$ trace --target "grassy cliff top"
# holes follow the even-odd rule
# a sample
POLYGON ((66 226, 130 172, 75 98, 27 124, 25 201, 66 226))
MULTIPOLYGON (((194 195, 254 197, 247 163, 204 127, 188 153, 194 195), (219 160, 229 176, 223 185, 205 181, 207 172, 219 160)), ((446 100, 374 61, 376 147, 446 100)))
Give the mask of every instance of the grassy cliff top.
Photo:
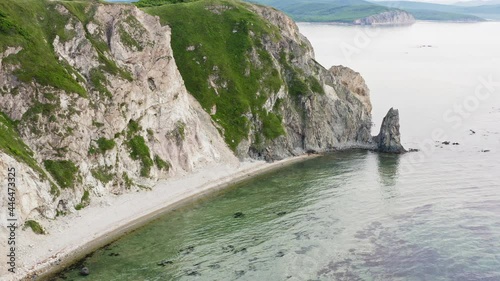
POLYGON ((66 38, 71 35, 64 28, 68 18, 55 11, 56 3, 43 0, 4 0, 0 2, 0 52, 5 51, 7 47, 20 47, 23 49, 16 55, 12 55, 4 59, 2 62, 20 66, 15 73, 16 77, 22 81, 28 83, 34 80, 40 84, 46 86, 52 86, 66 91, 85 95, 85 91, 71 75, 73 72, 71 68, 58 60, 53 51, 52 45, 46 42, 53 42, 57 34, 61 38, 66 38))
MULTIPOLYGON (((276 42, 280 39, 280 33, 276 26, 272 25, 250 10, 247 3, 230 0, 199 0, 143 8, 145 12, 158 16, 162 24, 169 25, 172 30, 172 46, 176 63, 185 82, 187 90, 199 101, 206 111, 214 113, 211 117, 224 128, 222 133, 230 148, 235 149, 239 142, 247 137, 250 129, 248 116, 259 116, 265 124, 270 124, 270 129, 266 130, 268 137, 275 137, 282 133, 281 123, 276 116, 263 111, 263 106, 269 95, 278 91, 283 83, 280 73, 274 66, 274 58, 264 49, 263 39, 276 42)), ((138 6, 163 4, 171 1, 143 0, 137 3, 138 6)))

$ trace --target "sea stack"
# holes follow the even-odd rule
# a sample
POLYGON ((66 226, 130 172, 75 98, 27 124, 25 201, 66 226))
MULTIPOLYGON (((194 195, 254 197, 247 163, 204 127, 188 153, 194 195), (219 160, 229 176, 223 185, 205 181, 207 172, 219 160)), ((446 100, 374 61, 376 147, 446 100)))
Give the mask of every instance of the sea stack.
POLYGON ((403 153, 407 152, 401 144, 400 135, 399 113, 397 109, 391 108, 388 112, 384 118, 378 135, 374 137, 374 142, 376 143, 377 151, 385 153, 403 153))

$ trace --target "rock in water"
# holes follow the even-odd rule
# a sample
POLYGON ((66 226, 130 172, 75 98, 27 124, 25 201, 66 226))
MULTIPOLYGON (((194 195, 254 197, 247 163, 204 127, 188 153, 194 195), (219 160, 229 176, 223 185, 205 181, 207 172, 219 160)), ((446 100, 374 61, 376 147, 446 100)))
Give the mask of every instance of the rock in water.
POLYGON ((235 218, 241 218, 245 216, 244 213, 240 212, 236 212, 233 216, 235 218))
POLYGON ((85 276, 89 275, 90 273, 89 269, 86 267, 82 267, 80 270, 80 275, 85 276))
POLYGON ((386 115, 383 120, 380 131, 378 135, 374 137, 374 141, 377 147, 377 151, 387 153, 403 153, 407 152, 401 144, 400 137, 399 113, 397 109, 391 108, 386 115))

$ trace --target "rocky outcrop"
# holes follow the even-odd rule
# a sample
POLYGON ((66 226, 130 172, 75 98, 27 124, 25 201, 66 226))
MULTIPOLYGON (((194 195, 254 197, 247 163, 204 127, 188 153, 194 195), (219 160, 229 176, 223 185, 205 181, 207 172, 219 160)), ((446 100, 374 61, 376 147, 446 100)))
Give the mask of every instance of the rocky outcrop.
POLYGON ((415 18, 409 13, 405 11, 401 10, 394 9, 377 14, 373 15, 360 19, 355 20, 352 24, 361 25, 410 25, 415 23, 415 18))
POLYGON ((275 64, 282 74, 284 79, 284 86, 278 92, 271 95, 266 103, 271 111, 282 117, 286 134, 260 144, 255 141, 255 134, 251 134, 248 140, 239 145, 240 157, 247 155, 253 158, 262 158, 268 160, 275 160, 302 154, 308 151, 322 152, 337 149, 353 147, 366 147, 371 141, 371 104, 369 100, 369 91, 360 75, 345 67, 334 67, 328 71, 314 60, 314 53, 310 43, 299 31, 295 23, 281 12, 274 9, 260 6, 252 6, 253 10, 285 32, 281 33, 281 39, 277 42, 264 42, 265 49, 269 51, 272 56, 283 61, 275 64), (317 87, 310 87, 303 90, 297 98, 293 95, 295 80, 317 82, 317 87))
POLYGON ((344 86, 360 100, 366 108, 369 113, 372 109, 370 98, 370 92, 368 87, 365 82, 364 78, 357 72, 347 67, 343 66, 332 66, 329 71, 337 78, 340 83, 344 86))
POLYGON ((384 118, 378 135, 374 137, 374 141, 377 147, 377 151, 385 153, 403 153, 407 151, 404 148, 401 143, 400 137, 400 133, 399 114, 398 110, 391 108, 388 112, 384 118))

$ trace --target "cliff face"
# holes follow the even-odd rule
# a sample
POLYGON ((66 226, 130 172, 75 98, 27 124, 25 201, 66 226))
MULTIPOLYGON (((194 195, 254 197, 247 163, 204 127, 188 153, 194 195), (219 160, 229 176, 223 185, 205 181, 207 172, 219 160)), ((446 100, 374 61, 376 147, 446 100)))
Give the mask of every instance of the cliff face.
POLYGON ((369 91, 360 75, 345 67, 324 68, 315 61, 312 47, 291 19, 274 9, 236 2, 199 1, 195 3, 168 5, 142 11, 130 5, 118 5, 78 2, 34 1, 30 7, 18 7, 19 3, 10 0, 2 4, 0 18, 0 130, 0 168, 17 167, 20 221, 40 217, 53 218, 86 206, 93 198, 150 188, 160 179, 184 174, 215 163, 237 163, 237 157, 276 160, 313 150, 318 152, 354 146, 372 147, 369 91), (29 42, 38 42, 35 49, 29 42), (41 57, 45 59, 34 64, 41 57))
MULTIPOLYGON (((370 142, 371 112, 371 105, 369 99, 369 93, 363 79, 341 79, 346 75, 350 74, 352 70, 342 67, 334 67, 328 71, 314 60, 314 53, 311 45, 305 37, 299 33, 298 28, 294 22, 282 13, 266 7, 252 6, 251 9, 273 24, 277 26, 281 32, 281 38, 277 43, 269 42, 263 42, 264 47, 276 60, 275 66, 282 75, 283 84, 279 91, 270 95, 265 104, 265 108, 283 118, 282 122, 285 133, 277 138, 260 143, 256 139, 256 133, 250 134, 248 139, 240 144, 238 151, 240 155, 246 153, 254 158, 279 159, 312 151, 321 152, 341 148, 363 146, 370 142), (302 89, 297 85, 303 81, 306 86, 302 89), (352 91, 358 87, 367 91, 352 91)), ((258 131, 258 121, 252 125, 258 131)))
POLYGON ((353 23, 357 25, 410 25, 415 23, 415 18, 409 13, 405 11, 401 10, 391 10, 377 14, 360 19, 355 20, 353 23))
MULTIPOLYGON (((170 28, 160 25, 159 20, 130 5, 86 5, 81 7, 92 19, 82 21, 69 10, 72 6, 60 3, 47 4, 47 8, 65 18, 64 29, 69 35, 63 39, 57 34, 50 43, 59 63, 66 66, 77 82, 85 90, 83 95, 62 90, 50 85, 43 85, 35 80, 28 82, 19 81, 17 71, 23 68, 23 64, 3 63, 0 72, 0 80, 3 93, 0 97, 0 110, 17 123, 17 130, 20 137, 34 153, 29 162, 10 151, 8 147, 3 147, 0 157, 1 168, 13 166, 17 168, 19 215, 22 221, 28 217, 42 216, 52 218, 85 206, 90 198, 152 187, 157 180, 188 172, 212 163, 237 161, 211 121, 210 117, 186 90, 172 54, 170 43, 170 28)), ((13 45, 2 52, 1 58, 13 58, 16 54, 21 55, 26 47, 13 45)))

